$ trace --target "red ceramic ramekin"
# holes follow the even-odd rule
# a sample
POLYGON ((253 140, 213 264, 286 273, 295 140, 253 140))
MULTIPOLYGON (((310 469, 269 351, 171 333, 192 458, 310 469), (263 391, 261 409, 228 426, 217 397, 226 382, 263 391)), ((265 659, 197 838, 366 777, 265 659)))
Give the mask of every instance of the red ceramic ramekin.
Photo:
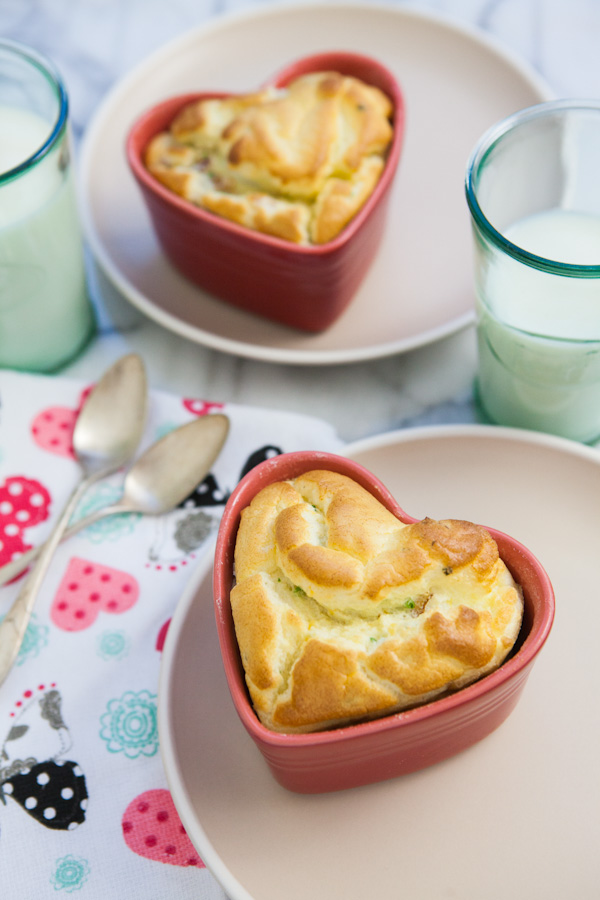
POLYGON ((394 106, 394 133, 383 173, 370 198, 342 232, 330 242, 316 246, 300 246, 245 228, 202 209, 184 200, 159 183, 144 166, 143 153, 151 138, 167 128, 184 105, 204 97, 225 97, 224 93, 186 94, 163 101, 144 113, 134 124, 128 135, 126 149, 129 165, 140 187, 159 241, 167 257, 183 275, 213 295, 243 309, 295 328, 317 333, 328 327, 347 307, 371 264, 383 232, 387 202, 400 155, 404 128, 404 104, 401 90, 392 74, 382 65, 369 57, 347 52, 330 52, 302 58, 279 73, 267 83, 281 88, 299 76, 310 72, 331 70, 356 77, 379 88, 389 96, 394 106))
POLYGON ((308 734, 280 734, 263 727, 252 707, 246 686, 232 618, 229 596, 232 585, 234 549, 241 513, 258 491, 271 482, 290 479, 312 469, 323 468, 348 475, 368 490, 403 523, 418 521, 404 512, 384 486, 365 467, 337 455, 306 450, 272 458, 250 471, 235 489, 226 505, 216 544, 214 574, 214 598, 217 627, 227 681, 237 713, 279 783, 292 791, 303 793, 327 792, 377 782, 424 768, 456 754, 487 736, 505 720, 516 704, 536 657, 548 637, 554 617, 554 592, 544 568, 528 549, 507 535, 488 527, 498 545, 501 557, 524 592, 524 618, 517 644, 511 656, 495 671, 459 691, 410 710, 342 728, 308 734))

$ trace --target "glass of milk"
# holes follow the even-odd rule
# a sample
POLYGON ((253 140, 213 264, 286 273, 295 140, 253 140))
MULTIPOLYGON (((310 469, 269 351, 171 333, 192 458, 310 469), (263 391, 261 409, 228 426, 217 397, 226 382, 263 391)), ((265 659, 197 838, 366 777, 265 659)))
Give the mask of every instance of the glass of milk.
POLYGON ((86 288, 81 232, 79 225, 69 144, 67 95, 60 78, 50 63, 33 50, 9 40, 0 40, 0 366, 33 371, 52 372, 72 359, 85 345, 93 333, 95 324, 86 288))
POLYGON ((600 102, 568 100, 544 103, 521 111, 489 129, 476 146, 467 165, 466 192, 473 227, 479 363, 477 381, 477 399, 487 417, 498 424, 542 431, 589 443, 600 439, 600 102))

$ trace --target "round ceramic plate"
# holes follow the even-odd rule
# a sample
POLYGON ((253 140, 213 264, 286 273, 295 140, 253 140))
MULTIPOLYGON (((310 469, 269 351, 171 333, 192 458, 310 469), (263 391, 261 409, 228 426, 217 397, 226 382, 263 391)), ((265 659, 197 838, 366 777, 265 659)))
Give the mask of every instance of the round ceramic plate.
POLYGON ((306 5, 302 4, 221 18, 174 41, 143 63, 109 94, 87 131, 80 157, 84 228, 95 258, 110 280, 137 308, 168 329, 206 346, 247 357, 289 364, 333 364, 377 358, 424 345, 465 327, 473 318, 470 227, 463 185, 467 158, 477 139, 491 124, 516 110, 548 98, 551 92, 531 70, 477 32, 430 14, 376 5, 306 5), (124 149, 126 135, 134 120, 147 108, 170 95, 203 90, 249 91, 295 58, 330 49, 358 51, 376 57, 396 74, 406 97, 406 134, 382 245, 368 275, 346 311, 326 332, 311 336, 249 314, 217 300, 185 280, 165 259, 155 238, 141 195, 127 166, 124 149))
POLYGON ((596 897, 600 877, 600 739, 598 641, 600 614, 596 584, 600 520, 600 457, 596 451, 557 438, 483 426, 458 426, 400 431, 349 446, 346 453, 378 475, 410 515, 464 518, 499 528, 528 545, 545 566, 556 591, 557 607, 554 628, 533 669, 517 707, 499 729, 470 749, 429 769, 372 786, 325 795, 296 795, 279 786, 237 717, 225 681, 214 622, 210 559, 183 597, 170 626, 163 657, 159 701, 161 749, 174 802, 196 848, 231 900, 333 900, 395 900, 399 898, 481 900, 532 897, 556 900, 596 897))

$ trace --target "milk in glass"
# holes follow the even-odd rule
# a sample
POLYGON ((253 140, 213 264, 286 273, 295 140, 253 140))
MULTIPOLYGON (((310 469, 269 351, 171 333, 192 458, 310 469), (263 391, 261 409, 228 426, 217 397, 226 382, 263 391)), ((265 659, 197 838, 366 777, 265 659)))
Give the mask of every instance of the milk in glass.
MULTIPOLYGON (((578 268, 578 278, 534 267, 507 254, 490 253, 488 248, 486 261, 478 277, 477 294, 479 361, 479 393, 485 410, 495 422, 556 433, 582 441, 590 441, 600 437, 600 277, 585 277, 585 268, 578 268)), ((523 218, 505 229, 505 237, 516 246, 545 259, 580 267, 600 265, 600 215, 559 209, 552 209, 523 218)))
POLYGON ((50 371, 73 357, 87 340, 93 329, 93 317, 86 290, 82 245, 66 129, 58 137, 50 149, 37 160, 30 160, 44 145, 52 131, 52 124, 37 113, 10 105, 0 105, 0 365, 14 368, 50 371), (27 160, 31 161, 22 172, 18 168, 27 160))

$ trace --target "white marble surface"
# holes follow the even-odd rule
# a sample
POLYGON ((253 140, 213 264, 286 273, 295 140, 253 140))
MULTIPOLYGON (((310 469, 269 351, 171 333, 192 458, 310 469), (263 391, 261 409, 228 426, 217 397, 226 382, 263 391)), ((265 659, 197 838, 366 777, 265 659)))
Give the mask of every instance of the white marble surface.
MULTIPOLYGON (((321 367, 276 365, 233 357, 198 345, 162 329, 92 277, 91 290, 100 323, 98 335, 83 355, 64 371, 91 380, 124 351, 135 350, 145 357, 152 386, 218 401, 225 400, 310 413, 331 421, 344 441, 414 424, 476 421, 471 394, 476 362, 473 328, 416 351, 366 363, 321 367)), ((0 0, 0 34, 32 45, 54 60, 62 73, 69 93, 76 148, 100 101, 119 79, 165 42, 217 16, 256 7, 254 0, 109 0, 0 0)), ((544 77, 557 97, 600 97, 600 69, 597 47, 600 36, 600 3, 596 0, 420 0, 410 6, 453 17, 458 22, 477 26, 527 61, 544 77)))

